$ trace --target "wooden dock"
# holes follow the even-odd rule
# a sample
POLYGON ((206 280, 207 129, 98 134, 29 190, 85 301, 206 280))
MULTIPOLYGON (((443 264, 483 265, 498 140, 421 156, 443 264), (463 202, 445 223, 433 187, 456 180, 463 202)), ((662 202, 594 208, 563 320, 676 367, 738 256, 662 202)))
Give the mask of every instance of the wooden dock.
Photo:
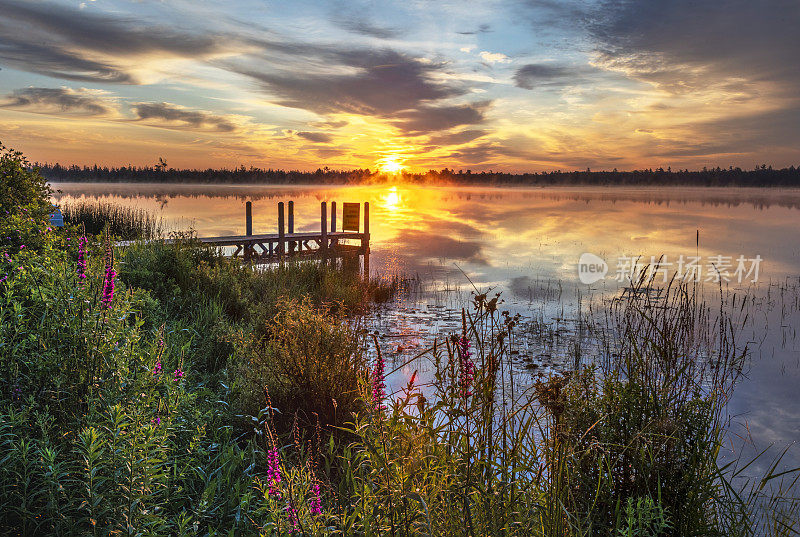
MULTIPOLYGON (((279 263, 291 260, 307 260, 311 259, 334 262, 338 259, 358 261, 363 256, 363 272, 366 278, 369 274, 370 234, 369 225, 369 202, 363 203, 363 228, 361 224, 361 204, 353 203, 344 203, 343 208, 342 231, 337 231, 337 213, 336 202, 331 202, 330 224, 329 222, 327 202, 320 202, 320 231, 295 233, 294 228, 294 202, 289 200, 286 212, 284 202, 278 202, 277 233, 267 234, 252 234, 252 204, 249 200, 246 204, 245 226, 246 234, 238 236, 200 237, 195 240, 207 245, 221 247, 236 247, 230 256, 240 258, 244 261, 258 264, 279 263)), ((169 239, 164 242, 173 243, 174 239, 169 239)))

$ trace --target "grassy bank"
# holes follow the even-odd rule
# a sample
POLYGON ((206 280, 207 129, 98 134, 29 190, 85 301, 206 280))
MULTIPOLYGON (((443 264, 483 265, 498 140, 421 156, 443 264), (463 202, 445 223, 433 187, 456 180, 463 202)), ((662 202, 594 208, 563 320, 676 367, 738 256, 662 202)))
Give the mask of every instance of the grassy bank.
POLYGON ((460 535, 578 536, 791 535, 797 532, 798 503, 788 497, 763 494, 782 477, 771 473, 745 486, 735 485, 733 470, 716 464, 725 428, 723 407, 746 357, 724 312, 712 314, 685 286, 665 290, 666 299, 654 308, 647 293, 632 293, 616 303, 604 327, 593 327, 614 357, 606 364, 540 380, 526 389, 510 382, 516 319, 498 310, 498 298, 477 294, 460 330, 425 351, 434 369, 433 384, 421 392, 414 376, 404 390, 388 395, 384 380, 388 373, 377 342, 360 329, 358 316, 376 298, 392 291, 364 283, 356 276, 307 263, 254 271, 188 240, 172 245, 155 242, 116 250, 108 237, 83 235, 79 228, 47 229, 45 192, 16 156, 4 155, 3 166, 34 187, 10 189, 16 197, 0 224, 0 533, 11 535, 460 535))

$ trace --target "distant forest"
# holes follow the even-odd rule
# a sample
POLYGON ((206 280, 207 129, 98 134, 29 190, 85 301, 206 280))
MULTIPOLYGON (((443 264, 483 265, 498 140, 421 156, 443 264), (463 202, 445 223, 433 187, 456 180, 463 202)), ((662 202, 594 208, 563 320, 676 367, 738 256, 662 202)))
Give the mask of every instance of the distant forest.
MULTIPOLYGON (((470 170, 431 170, 425 173, 401 173, 402 180, 409 183, 524 186, 567 185, 587 185, 610 186, 618 185, 741 186, 754 186, 800 187, 800 167, 775 169, 771 166, 762 165, 750 170, 732 167, 725 169, 719 167, 697 171, 665 169, 661 168, 630 171, 561 171, 530 173, 512 173, 485 171, 474 173, 470 170)), ((163 159, 158 165, 145 167, 62 166, 58 164, 35 164, 46 179, 51 182, 171 183, 232 184, 318 184, 325 185, 378 183, 396 180, 394 176, 365 169, 349 170, 335 170, 324 167, 312 172, 249 168, 192 170, 168 168, 163 159)))

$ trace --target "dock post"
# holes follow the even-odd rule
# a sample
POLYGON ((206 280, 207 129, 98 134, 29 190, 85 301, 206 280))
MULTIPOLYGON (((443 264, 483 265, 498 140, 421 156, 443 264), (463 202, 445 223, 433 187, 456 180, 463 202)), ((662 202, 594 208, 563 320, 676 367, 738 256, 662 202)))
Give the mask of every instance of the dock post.
MULTIPOLYGON (((246 205, 246 236, 252 236, 252 202, 247 200, 246 205)), ((245 260, 249 260, 252 246, 245 242, 243 250, 243 255, 245 260)))
MULTIPOLYGON (((291 199, 288 203, 288 232, 290 235, 294 233, 294 203, 291 199)), ((289 241, 289 251, 292 255, 294 253, 296 245, 296 241, 289 241)))
POLYGON ((324 266, 326 264, 327 256, 328 243, 327 230, 327 204, 324 200, 321 204, 321 244, 320 242, 321 257, 324 266))
POLYGON ((279 260, 283 261, 286 249, 285 244, 285 236, 284 213, 284 202, 278 202, 278 247, 277 252, 279 260))
POLYGON ((364 234, 361 242, 364 259, 364 276, 367 281, 369 281, 370 274, 369 270, 370 240, 369 211, 369 202, 364 202, 364 234))
POLYGON ((246 235, 248 236, 252 235, 252 202, 247 200, 246 205, 246 235))
POLYGON ((332 232, 336 232, 337 207, 335 201, 331 201, 331 227, 330 231, 332 232))

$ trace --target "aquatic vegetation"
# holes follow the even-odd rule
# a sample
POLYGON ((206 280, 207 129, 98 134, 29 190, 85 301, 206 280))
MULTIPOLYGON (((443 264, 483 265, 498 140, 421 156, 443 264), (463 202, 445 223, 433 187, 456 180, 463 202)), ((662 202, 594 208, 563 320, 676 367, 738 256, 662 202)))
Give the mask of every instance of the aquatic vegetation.
POLYGON ((64 204, 61 208, 65 224, 80 226, 87 234, 96 235, 106 232, 122 240, 151 239, 159 237, 163 231, 163 226, 160 219, 145 210, 121 206, 110 202, 98 201, 76 201, 78 202, 64 204))

